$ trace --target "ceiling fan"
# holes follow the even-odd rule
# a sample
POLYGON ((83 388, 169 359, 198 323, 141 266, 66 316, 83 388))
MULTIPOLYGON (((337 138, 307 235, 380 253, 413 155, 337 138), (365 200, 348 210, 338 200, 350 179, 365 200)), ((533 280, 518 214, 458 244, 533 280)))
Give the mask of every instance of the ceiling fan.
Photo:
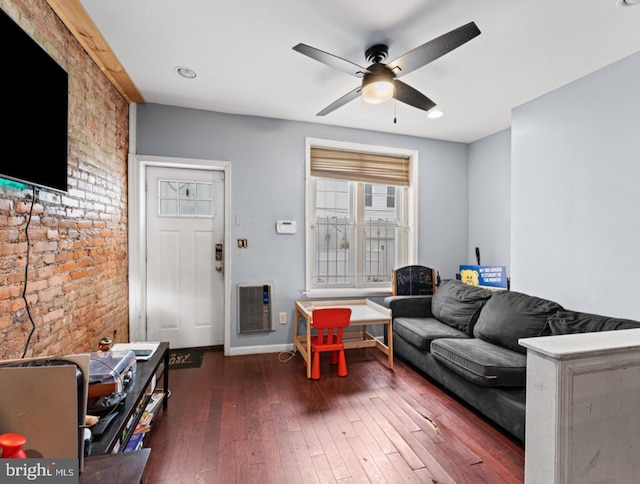
POLYGON ((370 47, 365 51, 365 58, 370 64, 367 69, 349 61, 302 43, 297 44, 293 49, 313 59, 354 76, 362 79, 361 85, 340 98, 319 112, 316 116, 323 116, 346 104, 362 95, 366 102, 374 104, 383 102, 392 98, 422 110, 427 111, 433 108, 436 104, 425 95, 398 79, 403 76, 433 61, 469 41, 481 33, 473 21, 438 37, 404 54, 391 62, 384 64, 388 54, 388 46, 384 44, 377 44, 370 47))

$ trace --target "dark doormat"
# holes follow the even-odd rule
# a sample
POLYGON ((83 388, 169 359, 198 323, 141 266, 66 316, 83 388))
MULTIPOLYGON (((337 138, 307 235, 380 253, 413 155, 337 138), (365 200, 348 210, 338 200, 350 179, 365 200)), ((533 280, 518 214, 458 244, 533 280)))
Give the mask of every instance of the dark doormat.
POLYGON ((201 366, 205 350, 200 348, 187 348, 183 349, 178 349, 170 350, 169 355, 169 369, 193 368, 197 368, 201 366))

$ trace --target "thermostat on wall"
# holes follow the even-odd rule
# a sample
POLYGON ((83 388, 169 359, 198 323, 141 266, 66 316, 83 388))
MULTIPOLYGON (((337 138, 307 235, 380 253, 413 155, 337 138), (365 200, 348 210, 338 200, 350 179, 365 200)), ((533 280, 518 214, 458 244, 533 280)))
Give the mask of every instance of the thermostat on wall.
POLYGON ((276 232, 279 234, 295 234, 297 230, 297 226, 295 221, 291 220, 278 220, 276 224, 276 232))

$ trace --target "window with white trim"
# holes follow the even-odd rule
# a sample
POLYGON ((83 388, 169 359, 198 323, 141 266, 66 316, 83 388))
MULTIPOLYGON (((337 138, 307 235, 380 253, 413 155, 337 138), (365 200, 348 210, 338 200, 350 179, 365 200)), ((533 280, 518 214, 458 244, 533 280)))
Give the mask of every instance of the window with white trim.
POLYGON ((417 156, 416 152, 371 146, 337 143, 333 147, 327 141, 317 146, 312 139, 308 144, 307 221, 307 291, 311 292, 323 289, 379 293, 391 289, 391 276, 393 269, 410 264, 415 258, 416 213, 414 200, 417 156))

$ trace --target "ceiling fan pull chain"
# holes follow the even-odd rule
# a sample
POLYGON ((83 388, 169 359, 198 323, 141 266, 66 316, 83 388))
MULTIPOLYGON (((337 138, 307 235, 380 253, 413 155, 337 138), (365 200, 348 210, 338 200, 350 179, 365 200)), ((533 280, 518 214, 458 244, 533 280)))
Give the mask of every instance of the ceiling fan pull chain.
POLYGON ((397 116, 396 118, 397 112, 397 99, 394 98, 394 124, 398 123, 397 122, 397 116))

